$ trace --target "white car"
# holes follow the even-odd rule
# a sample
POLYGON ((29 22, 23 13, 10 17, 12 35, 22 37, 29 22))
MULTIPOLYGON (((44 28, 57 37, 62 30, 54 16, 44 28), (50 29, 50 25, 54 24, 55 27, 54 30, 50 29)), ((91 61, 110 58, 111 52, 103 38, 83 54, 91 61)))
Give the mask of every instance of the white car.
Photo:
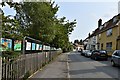
POLYGON ((119 65, 120 67, 120 50, 115 50, 112 55, 111 62, 112 66, 114 66, 119 65))
POLYGON ((86 57, 90 57, 92 53, 90 50, 85 50, 85 55, 86 57))

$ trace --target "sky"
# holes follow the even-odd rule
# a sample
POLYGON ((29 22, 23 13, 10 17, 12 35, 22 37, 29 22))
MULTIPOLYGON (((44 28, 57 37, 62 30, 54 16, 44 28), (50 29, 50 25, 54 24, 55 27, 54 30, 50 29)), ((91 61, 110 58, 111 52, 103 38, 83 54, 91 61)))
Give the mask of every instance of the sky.
POLYGON ((64 16, 67 17, 68 20, 73 21, 75 19, 77 20, 77 24, 75 28, 74 29, 74 30, 70 36, 70 41, 74 42, 74 40, 79 39, 77 40, 83 39, 83 40, 88 37, 88 34, 95 30, 98 26, 98 21, 101 17, 103 25, 104 23, 104 22, 108 21, 110 19, 114 16, 118 14, 118 3, 116 2, 58 2, 58 4, 60 7, 60 8, 57 14, 59 18, 60 17, 64 16))
MULTIPOLYGON (((59 19, 60 18, 64 16, 65 16, 67 20, 73 21, 75 18, 77 21, 76 27, 75 27, 73 32, 72 33, 69 37, 69 40, 73 42, 75 41, 73 40, 79 39, 77 40, 83 39, 83 40, 88 37, 88 34, 95 30, 98 26, 98 21, 101 17, 103 25, 106 21, 107 21, 114 17, 114 16, 118 14, 118 1, 120 0, 83 0, 85 1, 81 0, 55 0, 55 4, 59 4, 57 5, 60 6, 60 7, 56 15, 57 15, 59 19)), ((5 13, 5 15, 15 15, 15 11, 12 9, 11 9, 7 6, 1 9, 3 9, 5 13)))

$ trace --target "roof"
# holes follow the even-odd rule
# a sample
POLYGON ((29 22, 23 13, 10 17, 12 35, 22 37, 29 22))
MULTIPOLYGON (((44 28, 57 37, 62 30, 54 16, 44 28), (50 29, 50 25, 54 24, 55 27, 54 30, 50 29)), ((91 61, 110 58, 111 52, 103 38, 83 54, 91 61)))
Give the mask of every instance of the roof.
POLYGON ((104 27, 100 30, 99 28, 95 29, 95 31, 89 36, 85 39, 85 40, 90 38, 103 32, 114 27, 118 27, 116 25, 120 20, 120 12, 119 14, 113 17, 113 18, 106 22, 102 25, 104 27), (114 23, 114 18, 118 18, 117 19, 114 23))
POLYGON ((115 16, 111 19, 103 24, 102 26, 106 26, 104 27, 100 30, 99 30, 98 34, 103 32, 114 27, 118 27, 116 25, 120 20, 120 14, 119 14, 115 16), (117 19, 114 23, 114 18, 118 18, 117 19))

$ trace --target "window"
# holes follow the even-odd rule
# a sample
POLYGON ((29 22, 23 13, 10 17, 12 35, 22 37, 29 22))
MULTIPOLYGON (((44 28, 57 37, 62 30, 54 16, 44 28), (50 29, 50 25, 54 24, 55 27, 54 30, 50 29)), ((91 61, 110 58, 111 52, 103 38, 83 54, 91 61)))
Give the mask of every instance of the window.
POLYGON ((120 51, 117 51, 118 56, 120 56, 120 51))
POLYGON ((108 23, 106 23, 105 22, 104 27, 106 27, 108 23))
POLYGON ((113 18, 113 22, 114 24, 117 20, 117 17, 113 18))
POLYGON ((113 35, 112 34, 112 29, 111 29, 107 30, 107 31, 106 35, 109 36, 113 35))
POLYGON ((100 47, 100 43, 97 43, 97 49, 98 51, 100 47))
POLYGON ((101 50, 103 50, 103 42, 101 45, 101 50))
POLYGON ((112 50, 112 42, 108 42, 110 43, 106 43, 106 49, 108 50, 112 50))
POLYGON ((101 39, 101 34, 99 34, 99 39, 101 39))
POLYGON ((118 52, 116 50, 114 53, 115 56, 118 56, 118 52))
POLYGON ((104 27, 101 25, 100 28, 100 30, 104 27))

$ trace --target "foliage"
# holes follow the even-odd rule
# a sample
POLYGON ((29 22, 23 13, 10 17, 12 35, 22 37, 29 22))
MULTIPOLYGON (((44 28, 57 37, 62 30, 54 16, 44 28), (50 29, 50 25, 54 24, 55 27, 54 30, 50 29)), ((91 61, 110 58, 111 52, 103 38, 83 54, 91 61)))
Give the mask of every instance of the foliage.
MULTIPOLYGON (((14 19, 7 19, 4 15, 3 20, 3 26, 6 26, 4 30, 7 31, 8 27, 9 27, 9 32, 12 31, 17 31, 22 37, 27 36, 29 36, 33 38, 41 40, 43 42, 48 43, 57 48, 62 48, 62 50, 67 51, 68 51, 73 48, 72 47, 69 41, 69 36, 72 32, 74 29, 76 22, 76 20, 74 20, 71 22, 68 20, 66 20, 66 17, 60 18, 59 19, 55 16, 58 10, 59 10, 59 6, 54 4, 56 2, 23 2, 19 3, 11 2, 7 2, 7 4, 11 7, 13 7, 16 11, 16 15, 14 19), (8 22, 12 25, 12 26, 10 26, 4 24, 7 22, 8 22), (15 29, 10 29, 12 28, 13 24, 15 29)), ((3 7, 5 4, 6 3, 2 3, 3 7)), ((4 36, 8 36, 6 35, 4 34, 4 36)), ((12 37, 11 35, 10 37, 12 37)))
POLYGON ((77 38, 77 40, 74 40, 74 44, 84 45, 83 44, 83 40, 81 38, 80 42, 77 38))
POLYGON ((15 19, 10 18, 11 16, 12 15, 5 16, 3 12, 2 13, 2 37, 7 38, 5 37, 9 38, 20 39, 22 39, 22 35, 23 36, 21 32, 20 31, 19 26, 20 26, 17 20, 15 19))
POLYGON ((18 56, 19 58, 20 52, 18 53, 19 52, 9 51, 3 51, 2 54, 2 61, 3 63, 12 62, 16 60, 17 58, 18 56))

